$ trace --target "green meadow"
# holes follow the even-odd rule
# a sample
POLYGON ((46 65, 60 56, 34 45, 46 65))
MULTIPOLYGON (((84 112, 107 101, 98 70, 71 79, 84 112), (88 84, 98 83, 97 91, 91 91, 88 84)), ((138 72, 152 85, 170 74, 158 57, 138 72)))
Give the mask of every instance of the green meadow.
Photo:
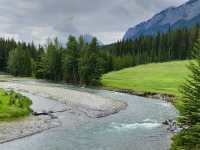
POLYGON ((183 84, 189 73, 187 66, 189 63, 189 61, 170 61, 172 62, 160 63, 155 63, 144 65, 142 65, 117 71, 111 72, 107 74, 104 74, 101 80, 102 85, 107 88, 114 89, 124 89, 131 90, 137 92, 150 92, 163 93, 168 94, 179 95, 179 88, 181 84, 183 84))

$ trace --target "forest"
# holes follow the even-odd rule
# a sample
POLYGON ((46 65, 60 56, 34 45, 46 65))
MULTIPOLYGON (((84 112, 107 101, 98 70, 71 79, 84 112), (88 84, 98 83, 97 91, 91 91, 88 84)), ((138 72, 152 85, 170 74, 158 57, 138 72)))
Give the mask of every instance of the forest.
POLYGON ((0 71, 7 72, 15 76, 32 76, 39 79, 45 79, 55 81, 63 81, 74 84, 88 85, 93 84, 98 84, 100 78, 102 74, 110 70, 112 70, 111 65, 111 57, 105 53, 101 52, 97 43, 97 39, 95 37, 90 44, 85 43, 82 36, 77 40, 74 36, 69 36, 67 44, 65 47, 60 44, 57 38, 53 40, 49 40, 45 46, 35 46, 34 43, 28 44, 24 42, 17 42, 12 39, 11 40, 2 38, 0 41, 0 58, 1 60, 0 71))
POLYGON ((158 32, 156 36, 142 36, 138 38, 133 40, 123 41, 123 40, 113 44, 102 47, 103 51, 109 51, 109 52, 113 57, 113 69, 116 70, 141 64, 145 64, 153 62, 164 62, 174 60, 180 60, 191 59, 192 51, 195 42, 196 42, 200 35, 200 27, 198 24, 191 29, 185 28, 174 30, 169 29, 167 33, 159 33, 158 32))
POLYGON ((0 71, 7 72, 15 76, 32 76, 41 79, 45 79, 55 81, 63 81, 74 84, 87 85, 98 84, 102 74, 110 71, 117 70, 142 64, 145 64, 153 62, 162 62, 174 60, 180 60, 191 59, 192 55, 192 49, 194 44, 197 40, 199 38, 200 26, 197 25, 190 29, 185 28, 174 30, 170 30, 166 33, 159 33, 154 36, 142 36, 139 38, 133 40, 123 41, 119 41, 110 45, 98 45, 97 39, 94 37, 91 43, 86 43, 81 35, 78 39, 73 36, 69 36, 69 37, 65 47, 59 42, 57 38, 53 40, 48 40, 46 45, 36 45, 33 43, 18 42, 13 39, 0 38, 0 71))

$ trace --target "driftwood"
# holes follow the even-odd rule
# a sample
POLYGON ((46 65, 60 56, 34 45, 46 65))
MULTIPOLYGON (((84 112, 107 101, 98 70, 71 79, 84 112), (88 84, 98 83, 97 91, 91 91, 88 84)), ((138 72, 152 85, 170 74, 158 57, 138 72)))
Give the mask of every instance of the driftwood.
POLYGON ((53 119, 57 119, 58 117, 53 114, 55 112, 51 111, 44 111, 40 112, 33 112, 31 113, 35 116, 39 116, 43 115, 50 116, 52 120, 53 119))

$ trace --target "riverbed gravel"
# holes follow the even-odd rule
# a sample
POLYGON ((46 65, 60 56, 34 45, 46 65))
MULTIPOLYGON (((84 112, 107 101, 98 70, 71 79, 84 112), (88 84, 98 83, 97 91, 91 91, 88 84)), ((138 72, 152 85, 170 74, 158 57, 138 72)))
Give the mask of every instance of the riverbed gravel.
MULTIPOLYGON (((67 125, 70 128, 80 125, 81 120, 93 119, 96 118, 105 117, 118 112, 127 108, 127 103, 120 101, 104 98, 86 92, 82 92, 68 89, 62 87, 54 86, 54 84, 50 84, 45 82, 39 82, 35 80, 30 84, 26 84, 19 82, 16 80, 14 81, 9 79, 9 81, 4 80, 0 82, 0 87, 9 90, 14 90, 21 93, 29 93, 38 97, 49 99, 52 104, 52 100, 56 101, 59 104, 53 104, 56 109, 59 105, 58 110, 51 109, 53 110, 49 110, 49 108, 44 105, 40 105, 40 111, 61 112, 67 121, 67 125)), ((56 116, 54 119, 51 115, 47 115, 35 116, 31 115, 31 116, 21 119, 14 121, 5 122, 0 122, 0 144, 36 134, 55 127, 62 126, 62 124, 56 116)), ((36 102, 38 107, 41 99, 35 99, 32 103, 36 102)), ((36 107, 33 111, 39 111, 36 107)))
POLYGON ((49 129, 57 127, 61 125, 60 121, 57 119, 51 119, 50 116, 42 116, 38 117, 32 116, 31 116, 15 121, 4 122, 0 122, 0 144, 7 142, 8 142, 21 138, 39 133, 49 129))

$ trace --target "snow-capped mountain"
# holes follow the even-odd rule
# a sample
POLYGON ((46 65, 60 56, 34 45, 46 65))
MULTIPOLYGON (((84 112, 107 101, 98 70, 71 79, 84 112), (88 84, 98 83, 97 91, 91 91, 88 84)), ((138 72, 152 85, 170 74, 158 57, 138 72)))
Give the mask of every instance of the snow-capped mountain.
POLYGON ((200 0, 190 0, 184 4, 177 7, 171 7, 157 14, 150 19, 135 26, 136 27, 129 28, 124 37, 125 40, 130 39, 134 39, 142 35, 154 35, 158 32, 162 32, 160 33, 166 32, 170 29, 168 28, 174 29, 184 27, 191 27, 197 24, 198 23, 200 23, 200 0))

